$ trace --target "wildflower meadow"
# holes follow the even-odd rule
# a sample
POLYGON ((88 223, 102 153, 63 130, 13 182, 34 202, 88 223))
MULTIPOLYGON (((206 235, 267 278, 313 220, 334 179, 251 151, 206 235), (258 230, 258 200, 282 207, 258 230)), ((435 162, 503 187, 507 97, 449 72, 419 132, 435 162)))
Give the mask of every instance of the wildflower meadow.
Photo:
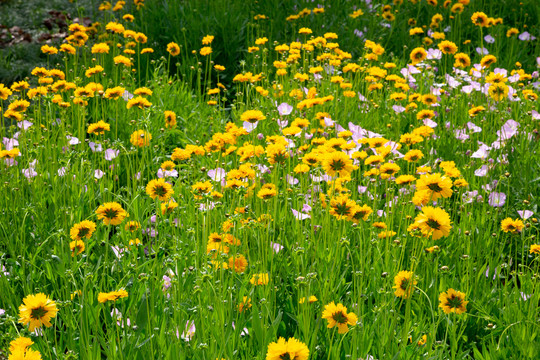
POLYGON ((62 17, 67 29, 45 38, 31 74, 0 86, 0 359, 169 359, 224 360, 540 359, 540 101, 540 3, 536 0, 256 0, 131 0, 80 5, 71 0, 76 15, 62 17))

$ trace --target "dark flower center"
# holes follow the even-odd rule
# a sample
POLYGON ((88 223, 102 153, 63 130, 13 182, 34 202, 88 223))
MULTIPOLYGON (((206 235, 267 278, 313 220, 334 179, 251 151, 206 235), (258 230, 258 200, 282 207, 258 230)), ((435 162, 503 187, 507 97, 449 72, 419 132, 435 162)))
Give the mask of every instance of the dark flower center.
POLYGON ((451 308, 457 308, 461 307, 463 300, 463 299, 454 295, 451 296, 447 298, 447 303, 446 305, 451 308))
POLYGON ((426 186, 432 191, 435 192, 441 192, 442 190, 442 189, 439 185, 438 183, 432 183, 426 186))
POLYGON ((45 308, 40 306, 40 307, 31 310, 31 318, 36 319, 40 319, 46 315, 47 314, 47 310, 45 308))
POLYGON ((336 322, 340 324, 344 324, 348 322, 348 320, 346 316, 343 312, 337 312, 332 315, 332 317, 336 322))
POLYGON ((105 217, 109 219, 115 219, 118 215, 118 210, 112 209, 106 209, 104 212, 105 217))
POLYGON ((426 222, 429 227, 436 230, 439 230, 441 226, 437 221, 433 219, 430 219, 426 222))

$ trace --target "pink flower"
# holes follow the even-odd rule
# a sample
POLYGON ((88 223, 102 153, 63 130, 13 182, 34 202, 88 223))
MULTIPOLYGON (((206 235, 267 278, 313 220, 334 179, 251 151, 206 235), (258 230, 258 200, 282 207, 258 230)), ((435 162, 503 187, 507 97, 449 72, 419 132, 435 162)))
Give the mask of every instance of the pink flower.
POLYGON ((290 104, 283 102, 285 103, 281 103, 277 108, 280 116, 289 115, 293 110, 294 109, 293 106, 289 105, 290 104))

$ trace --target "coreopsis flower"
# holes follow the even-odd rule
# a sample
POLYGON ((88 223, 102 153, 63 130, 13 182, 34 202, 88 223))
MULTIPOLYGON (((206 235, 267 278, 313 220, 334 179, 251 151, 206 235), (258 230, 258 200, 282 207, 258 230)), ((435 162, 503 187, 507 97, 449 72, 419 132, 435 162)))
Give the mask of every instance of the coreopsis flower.
POLYGON ((246 259, 243 255, 239 254, 228 259, 228 268, 236 272, 237 273, 243 273, 246 269, 248 265, 248 261, 246 259))
POLYGON ((42 53, 49 55, 54 55, 58 53, 58 49, 52 46, 47 45, 43 45, 41 48, 42 53))
POLYGON ((428 206, 422 207, 422 213, 418 215, 415 219, 415 223, 418 227, 418 228, 425 237, 431 236, 433 240, 437 240, 444 236, 444 237, 448 236, 452 227, 450 218, 448 214, 445 210, 428 206))
POLYGON ((507 98, 508 96, 509 91, 509 87, 503 83, 496 83, 492 85, 488 88, 488 92, 492 99, 496 101, 500 101, 507 98))
POLYGON ((211 54, 212 52, 212 48, 208 46, 201 48, 200 51, 200 55, 205 56, 207 56, 211 54))
POLYGON ((115 301, 119 299, 128 297, 128 293, 125 289, 120 289, 120 290, 107 293, 100 292, 98 295, 98 301, 101 303, 105 303, 108 301, 115 301))
POLYGON ((486 55, 481 59, 480 64, 483 68, 487 68, 489 67, 497 61, 496 57, 492 55, 486 55))
POLYGON ((71 242, 70 243, 71 256, 73 257, 82 253, 85 249, 85 245, 83 241, 81 240, 75 240, 71 242))
POLYGON ((447 198, 452 195, 452 180, 449 178, 438 173, 433 174, 429 174, 423 175, 418 179, 417 184, 417 191, 429 191, 428 195, 430 196, 431 200, 436 201, 439 197, 447 198))
POLYGON ((335 216, 338 220, 350 218, 354 215, 354 212, 357 205, 354 200, 350 199, 347 195, 340 195, 342 196, 335 197, 330 200, 330 214, 335 216))
POLYGON ((144 130, 138 130, 134 132, 133 132, 130 137, 130 141, 132 145, 138 147, 142 147, 149 146, 152 136, 150 133, 144 130))
POLYGON ((141 228, 141 226, 139 222, 135 221, 130 221, 126 223, 125 228, 126 231, 134 232, 141 228))
POLYGON ((524 227, 524 225, 523 221, 519 219, 513 220, 513 219, 509 217, 501 221, 501 230, 506 233, 510 232, 514 234, 518 233, 522 231, 524 227))
POLYGON ((529 249, 529 253, 534 254, 540 254, 540 244, 532 244, 529 249))
POLYGON ((415 65, 423 61, 427 58, 427 53, 425 49, 420 47, 417 47, 411 51, 410 58, 411 61, 413 65, 415 65))
POLYGON ((105 98, 110 99, 116 100, 122 96, 126 90, 125 88, 118 86, 119 87, 110 88, 105 91, 104 96, 105 98))
POLYGON ((146 189, 146 193, 153 199, 157 198, 161 201, 167 201, 174 193, 174 191, 171 184, 167 182, 162 178, 156 180, 152 180, 147 184, 146 189))
POLYGON ((135 96, 136 95, 147 96, 151 96, 153 93, 154 92, 150 89, 145 87, 141 87, 139 88, 138 88, 133 92, 135 96))
POLYGON ((394 293, 396 297, 402 297, 406 299, 410 296, 417 282, 414 278, 413 272, 409 271, 401 271, 395 276, 394 281, 395 285, 392 287, 396 289, 394 293))
POLYGON ((469 301, 465 301, 465 294, 459 291, 450 288, 447 291, 440 294, 439 299, 440 302, 439 307, 447 314, 452 313, 461 314, 466 312, 466 307, 469 301))
POLYGON ((447 40, 440 42, 438 45, 439 50, 443 53, 446 54, 454 54, 456 53, 458 49, 455 43, 454 43, 450 41, 447 40))
POLYGON ((328 320, 328 328, 338 327, 338 333, 341 334, 347 333, 349 329, 348 330, 348 325, 355 326, 358 320, 357 316, 353 313, 347 313, 347 308, 340 303, 336 305, 333 301, 325 306, 325 308, 322 314, 322 318, 328 320))
POLYGON ((176 114, 172 111, 164 111, 165 123, 165 127, 169 129, 175 128, 177 124, 176 118, 176 114))
POLYGON ((123 25, 119 23, 114 22, 110 22, 106 25, 105 29, 112 32, 120 34, 123 34, 125 31, 125 29, 123 25))
POLYGON ((30 338, 24 337, 18 337, 18 338, 10 342, 10 346, 9 351, 13 353, 20 350, 25 351, 34 343, 30 338))
POLYGON ((352 171, 356 169, 352 161, 349 156, 345 153, 341 151, 336 151, 325 154, 323 157, 322 164, 324 169, 329 176, 337 176, 341 177, 349 175, 352 171))
POLYGON ((99 135, 103 135, 106 131, 110 131, 110 124, 107 123, 101 120, 96 123, 90 124, 87 130, 87 133, 92 134, 99 135))
POLYGON ((269 277, 268 273, 261 273, 257 274, 254 274, 250 280, 250 283, 255 286, 262 285, 267 285, 269 281, 269 277))
POLYGON ((277 190, 274 184, 265 184, 257 194, 257 195, 260 199, 267 200, 277 195, 277 190))
POLYGON ((19 308, 19 323, 24 325, 29 324, 29 331, 33 332, 36 328, 40 329, 43 324, 47 327, 53 326, 49 321, 57 315, 58 311, 56 303, 43 293, 39 293, 35 295, 29 295, 23 299, 23 303, 19 308))
POLYGON ((180 53, 180 49, 179 45, 173 42, 172 42, 167 45, 167 53, 168 51, 171 56, 178 56, 180 53))
POLYGON ((110 48, 108 44, 106 43, 97 43, 92 46, 91 51, 93 54, 97 53, 104 54, 108 54, 110 50, 110 48))
POLYGON ((273 342, 268 345, 268 349, 266 357, 266 360, 280 360, 284 359, 305 360, 309 359, 309 350, 307 346, 303 343, 297 340, 293 337, 286 340, 282 337, 280 337, 277 342, 273 342))
POLYGON ((148 107, 152 106, 152 103, 150 102, 145 98, 141 96, 137 96, 129 100, 126 106, 128 110, 135 106, 139 108, 140 109, 148 108, 148 107))
POLYGON ((488 16, 483 12, 475 12, 471 17, 471 19, 474 25, 482 27, 485 27, 489 25, 488 22, 488 16))
POLYGON ((70 235, 71 239, 76 240, 81 240, 85 238, 89 239, 92 235, 94 232, 96 228, 96 224, 91 221, 85 220, 81 222, 74 225, 70 230, 70 235))
POLYGON ((260 110, 247 110, 240 116, 240 120, 246 122, 251 123, 255 123, 262 120, 266 119, 266 118, 260 110))
POLYGON ((6 88, 4 84, 0 84, 0 99, 5 100, 11 95, 12 95, 12 91, 7 87, 6 88))
POLYGON ((98 219, 103 220, 104 224, 109 225, 119 225, 125 218, 128 214, 122 207, 119 203, 115 202, 107 202, 97 208, 96 212, 98 219))
POLYGON ((133 65, 132 61, 128 58, 122 55, 118 55, 113 58, 113 60, 116 66, 117 65, 121 64, 127 67, 129 67, 133 65))
POLYGON ((75 55, 76 53, 76 48, 69 44, 62 44, 61 46, 60 44, 60 49, 58 49, 62 52, 65 52, 71 54, 71 55, 75 55))
POLYGON ((40 352, 28 348, 25 350, 16 350, 11 352, 8 359, 11 360, 42 360, 42 357, 40 352))

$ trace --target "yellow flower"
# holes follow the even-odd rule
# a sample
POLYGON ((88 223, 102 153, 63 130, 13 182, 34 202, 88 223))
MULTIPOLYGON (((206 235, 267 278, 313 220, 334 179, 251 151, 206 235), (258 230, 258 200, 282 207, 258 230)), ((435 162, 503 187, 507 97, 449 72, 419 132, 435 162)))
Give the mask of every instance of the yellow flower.
POLYGON ((394 281, 395 285, 392 287, 396 289, 394 293, 396 297, 402 297, 406 299, 410 296, 417 282, 414 278, 413 272, 409 271, 401 271, 395 276, 394 281))
POLYGON ((429 191, 430 198, 434 201, 441 197, 446 198, 450 197, 452 194, 452 180, 446 176, 442 176, 438 173, 430 174, 422 175, 417 182, 417 191, 429 191))
POLYGON ((445 210, 439 208, 435 208, 428 206, 422 207, 422 213, 418 215, 415 219, 415 223, 424 236, 432 236, 432 240, 437 240, 444 236, 448 236, 452 227, 449 215, 445 210))
POLYGON ((532 254, 540 254, 540 244, 532 244, 530 247, 529 252, 532 254))
POLYGON ((122 207, 119 203, 115 202, 107 202, 97 208, 96 213, 98 218, 103 220, 104 224, 109 225, 119 225, 125 218, 128 214, 122 207))
POLYGON ((236 272, 237 273, 243 273, 246 269, 248 265, 248 261, 246 259, 243 255, 240 254, 233 257, 230 257, 228 261, 228 268, 236 272))
POLYGON ((459 291, 450 288, 447 291, 440 294, 439 299, 440 302, 439 307, 447 314, 454 312, 454 313, 459 314, 466 312, 466 307, 469 301, 465 301, 465 294, 459 291))
POLYGON ((70 235, 71 239, 76 240, 81 240, 85 238, 89 239, 92 235, 96 228, 96 224, 91 221, 85 220, 81 222, 76 224, 72 227, 70 231, 70 235))
POLYGON ((257 274, 254 274, 250 280, 250 283, 255 286, 262 285, 267 285, 269 281, 269 277, 268 273, 261 273, 257 274))
POLYGON ((133 146, 140 147, 148 146, 149 145, 152 138, 152 136, 149 132, 142 130, 138 130, 134 132, 133 132, 130 137, 130 141, 133 146))
POLYGON ((10 342, 10 346, 9 351, 13 353, 14 352, 22 350, 22 351, 26 351, 29 346, 30 346, 35 343, 29 338, 25 337, 18 337, 18 338, 10 342))
POLYGON ((324 307, 325 309, 322 314, 322 318, 328 320, 328 328, 338 327, 338 333, 343 334, 348 332, 348 325, 355 326, 358 320, 357 316, 353 313, 347 313, 347 308, 340 303, 336 304, 332 302, 324 307))
POLYGON ((120 290, 107 293, 100 292, 98 295, 98 300, 100 303, 104 303, 108 301, 115 301, 121 298, 123 298, 128 297, 128 293, 125 289, 120 289, 120 290))
POLYGON ((483 12, 475 12, 471 17, 471 19, 474 25, 482 27, 484 27, 488 26, 488 16, 483 12))
POLYGON ((303 343, 299 341, 294 338, 290 338, 286 341, 284 337, 280 337, 277 342, 273 342, 268 345, 268 349, 266 357, 266 360, 281 360, 286 359, 303 360, 307 360, 309 357, 309 350, 307 346, 303 343))
POLYGON ((102 135, 106 132, 104 131, 110 131, 110 124, 104 122, 104 121, 101 120, 96 123, 90 124, 87 131, 89 134, 102 135))
POLYGON ((518 233, 522 231, 524 227, 524 223, 519 219, 514 220, 508 217, 501 222, 501 230, 506 233, 510 232, 515 234, 518 233))
POLYGON ((455 43, 445 40, 438 44, 438 46, 439 50, 445 54, 454 54, 456 53, 458 49, 455 43))
POLYGON ((211 54, 212 52, 212 48, 210 47, 204 47, 200 49, 200 53, 202 56, 206 56, 211 54))
POLYGON ((410 58, 413 65, 415 65, 423 61, 427 58, 427 53, 425 49, 420 47, 416 47, 418 48, 413 49, 410 55, 410 58))
POLYGON ((243 121, 251 123, 255 123, 266 118, 260 110, 247 110, 241 115, 240 120, 243 121))
POLYGON ((29 295, 23 299, 23 303, 19 308, 19 323, 24 325, 29 324, 29 331, 32 332, 37 328, 41 328, 42 324, 48 327, 52 326, 50 322, 52 318, 56 317, 58 310, 56 306, 56 303, 43 293, 39 293, 35 295, 29 295))
POLYGON ((85 245, 83 241, 81 240, 76 240, 71 242, 70 243, 70 249, 72 253, 71 254, 72 257, 81 254, 85 249, 85 245))
POLYGON ((171 56, 178 56, 180 53, 180 49, 179 45, 173 42, 172 42, 167 45, 167 53, 168 51, 171 56))
POLYGON ((352 171, 356 169, 352 162, 350 158, 346 153, 339 151, 335 151, 324 155, 322 165, 324 169, 329 176, 337 176, 341 177, 349 175, 352 171))
POLYGON ((167 201, 174 193, 174 191, 171 184, 167 182, 162 178, 156 180, 152 180, 147 184, 146 189, 146 193, 153 199, 157 198, 161 201, 167 201))

